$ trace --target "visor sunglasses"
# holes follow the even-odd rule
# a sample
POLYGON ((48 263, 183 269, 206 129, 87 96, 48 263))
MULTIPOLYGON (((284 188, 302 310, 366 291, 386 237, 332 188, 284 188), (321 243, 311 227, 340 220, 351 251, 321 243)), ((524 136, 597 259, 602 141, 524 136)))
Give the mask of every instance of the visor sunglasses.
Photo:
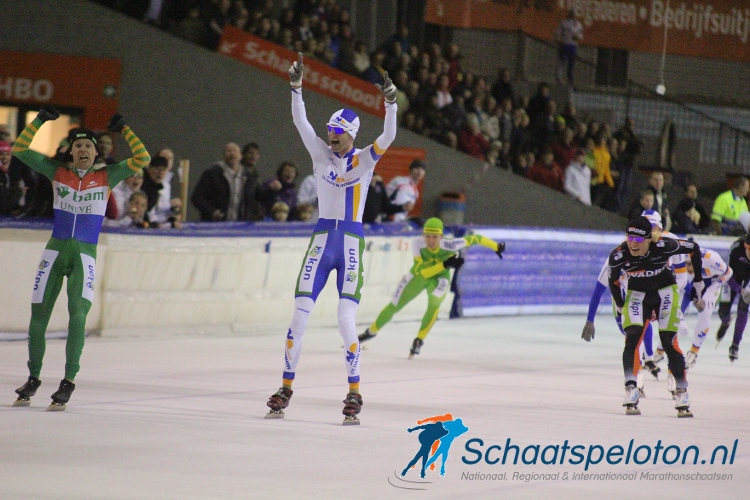
POLYGON ((643 243, 646 239, 645 237, 635 236, 631 235, 627 235, 627 240, 631 242, 639 243, 643 243))
POLYGON ((333 132, 338 135, 342 135, 347 132, 346 131, 345 129, 341 127, 337 127, 329 125, 327 125, 327 128, 329 132, 333 132))

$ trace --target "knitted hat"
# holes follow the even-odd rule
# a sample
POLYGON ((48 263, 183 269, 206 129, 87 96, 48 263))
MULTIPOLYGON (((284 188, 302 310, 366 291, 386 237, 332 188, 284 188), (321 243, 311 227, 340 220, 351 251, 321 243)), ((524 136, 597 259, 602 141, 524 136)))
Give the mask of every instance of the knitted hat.
POLYGON ((423 230, 423 234, 428 234, 443 235, 443 231, 444 227, 443 222, 438 218, 434 217, 427 220, 424 225, 423 230))
POLYGON ((628 235, 639 237, 650 238, 651 236, 652 227, 650 222, 647 218, 643 216, 639 216, 629 221, 628 226, 626 233, 628 235))
POLYGON ((85 128, 75 128, 70 130, 69 134, 67 138, 67 142, 72 146, 74 141, 80 139, 88 139, 92 141, 96 146, 97 142, 96 135, 93 131, 85 128))
POLYGON ((355 112, 349 109, 341 109, 334 113, 327 124, 328 126, 343 129, 344 132, 349 133, 353 140, 355 139, 361 122, 355 112))

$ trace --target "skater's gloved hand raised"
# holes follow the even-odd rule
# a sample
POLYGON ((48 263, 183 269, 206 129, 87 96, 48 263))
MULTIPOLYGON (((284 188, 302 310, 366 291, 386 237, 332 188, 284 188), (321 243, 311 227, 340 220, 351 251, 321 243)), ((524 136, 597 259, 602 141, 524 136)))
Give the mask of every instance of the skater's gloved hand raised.
POLYGON ((109 131, 114 132, 121 132, 126 125, 126 123, 122 115, 118 114, 112 115, 112 117, 107 127, 109 131))
POLYGON ((60 117, 60 112, 54 108, 50 106, 43 106, 39 111, 37 117, 43 121, 43 122, 55 120, 60 117))
POLYGON ((750 289, 742 289, 740 293, 742 299, 746 304, 750 304, 750 289))
POLYGON ((502 254, 505 250, 505 243, 503 242, 498 242, 498 248, 496 252, 495 252, 501 260, 503 258, 502 255, 502 254))
POLYGON ((300 88, 302 85, 303 74, 304 70, 303 57, 303 53, 298 51, 298 60, 293 63, 289 69, 288 72, 290 80, 290 85, 294 88, 300 88))
POLYGON ((383 95, 386 102, 390 104, 394 103, 396 100, 397 90, 395 86, 392 82, 388 75, 388 71, 383 74, 384 81, 383 85, 375 84, 380 91, 383 95))
POLYGON ((693 289, 695 292, 697 298, 699 299, 702 297, 702 293, 705 287, 705 283, 701 280, 699 281, 693 281, 693 289))
POLYGON ((461 267, 464 263, 464 259, 456 254, 443 261, 443 265, 446 269, 449 268, 453 268, 457 269, 461 267))
POLYGON ((595 328, 593 322, 587 321, 583 329, 581 338, 585 340, 586 342, 590 342, 595 336, 595 328))

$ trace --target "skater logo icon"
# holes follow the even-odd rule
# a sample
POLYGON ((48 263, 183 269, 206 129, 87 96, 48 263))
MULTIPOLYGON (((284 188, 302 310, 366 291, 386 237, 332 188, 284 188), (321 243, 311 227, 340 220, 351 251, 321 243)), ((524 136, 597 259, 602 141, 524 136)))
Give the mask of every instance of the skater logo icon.
POLYGON ((345 280, 348 282, 354 282, 356 279, 357 274, 353 271, 349 271, 346 276, 345 280))
POLYGON ((40 284, 46 272, 45 269, 50 266, 50 262, 44 259, 39 262, 38 271, 35 279, 34 290, 38 290, 40 284))
POLYGON ((59 186, 57 190, 60 197, 61 198, 65 198, 70 192, 70 191, 67 186, 61 185, 63 186, 59 186))
POLYGON ((450 412, 444 415, 433 416, 422 419, 416 421, 417 425, 406 429, 410 434, 419 431, 418 437, 419 447, 414 456, 400 473, 400 477, 396 474, 394 479, 389 476, 389 482, 392 486, 402 489, 427 489, 417 485, 430 484, 424 481, 409 481, 405 479, 407 475, 414 476, 418 470, 420 478, 425 479, 427 470, 434 471, 439 459, 440 463, 439 475, 444 476, 446 471, 446 465, 451 447, 455 438, 466 433, 469 429, 460 418, 454 418, 450 412), (413 469, 412 475, 408 473, 413 469))
POLYGON ((315 257, 321 254, 322 252, 322 247, 318 246, 315 246, 314 248, 313 246, 309 252, 309 256, 311 257, 315 257))

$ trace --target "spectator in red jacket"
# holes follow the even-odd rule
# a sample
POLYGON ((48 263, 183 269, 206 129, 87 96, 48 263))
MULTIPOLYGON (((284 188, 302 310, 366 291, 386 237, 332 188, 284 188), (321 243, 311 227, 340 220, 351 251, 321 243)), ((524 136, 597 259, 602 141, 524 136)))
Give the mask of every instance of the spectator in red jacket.
POLYGON ((564 174, 561 168, 554 160, 554 156, 550 147, 545 148, 540 161, 538 161, 526 172, 526 177, 533 181, 558 191, 563 191, 564 181, 564 174))
POLYGON ((468 115, 466 122, 466 126, 462 129, 458 135, 458 149, 481 160, 486 160, 485 154, 490 144, 481 132, 478 118, 474 115, 468 115))

